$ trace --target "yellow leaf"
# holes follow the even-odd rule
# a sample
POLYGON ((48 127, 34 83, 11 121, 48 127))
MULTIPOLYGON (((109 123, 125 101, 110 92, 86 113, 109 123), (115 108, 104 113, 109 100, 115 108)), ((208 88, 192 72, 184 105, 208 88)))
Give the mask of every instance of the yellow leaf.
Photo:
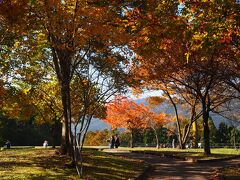
POLYGON ((16 48, 19 48, 20 44, 19 40, 18 42, 17 40, 14 44, 15 49, 16 48))
POLYGON ((184 54, 186 55, 187 64, 189 62, 189 58, 190 54, 189 52, 184 54))

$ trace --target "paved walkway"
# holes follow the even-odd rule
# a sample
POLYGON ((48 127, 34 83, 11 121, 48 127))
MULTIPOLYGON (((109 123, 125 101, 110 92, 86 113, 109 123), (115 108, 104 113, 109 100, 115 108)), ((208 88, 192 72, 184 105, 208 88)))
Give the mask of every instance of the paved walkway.
POLYGON ((127 151, 123 152, 117 151, 112 151, 112 153, 114 153, 134 158, 143 160, 145 161, 153 166, 153 170, 148 173, 146 178, 143 179, 152 180, 186 180, 209 180, 213 179, 213 172, 217 169, 226 166, 240 164, 240 159, 228 160, 221 161, 217 162, 195 163, 181 160, 177 160, 172 158, 161 157, 153 155, 149 155, 137 153, 131 153, 127 151))

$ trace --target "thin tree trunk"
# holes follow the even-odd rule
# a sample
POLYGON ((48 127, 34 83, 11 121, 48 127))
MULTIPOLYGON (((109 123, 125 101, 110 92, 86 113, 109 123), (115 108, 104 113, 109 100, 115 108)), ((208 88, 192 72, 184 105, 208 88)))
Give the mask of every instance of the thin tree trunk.
POLYGON ((182 142, 182 149, 186 149, 186 145, 190 131, 191 127, 191 123, 187 124, 184 126, 183 132, 183 136, 182 134, 183 137, 182 142))
POLYGON ((193 132, 193 147, 196 148, 198 147, 198 132, 197 121, 194 121, 192 126, 193 132))
POLYGON ((168 91, 164 91, 165 93, 168 97, 172 104, 174 108, 176 119, 177 125, 178 135, 179 145, 180 149, 183 149, 184 147, 182 143, 182 136, 180 124, 178 113, 177 107, 171 96, 168 91))
POLYGON ((55 117, 54 120, 54 124, 52 126, 52 133, 51 131, 52 135, 52 148, 55 148, 56 144, 56 136, 57 126, 57 122, 55 117))
POLYGON ((134 140, 133 134, 133 130, 131 130, 130 135, 130 147, 133 148, 134 148, 134 144, 133 140, 134 140))
POLYGON ((209 155, 211 154, 210 147, 210 139, 209 141, 210 137, 209 139, 210 134, 208 122, 209 116, 209 111, 207 110, 207 106, 205 101, 203 99, 202 102, 203 116, 203 120, 204 136, 204 153, 205 155, 209 155))
POLYGON ((69 88, 67 92, 67 95, 68 99, 67 97, 68 113, 68 130, 69 128, 68 133, 69 133, 68 135, 69 139, 68 154, 70 154, 72 162, 71 161, 72 165, 75 165, 76 163, 75 159, 74 146, 74 139, 72 129, 72 122, 71 107, 71 99, 70 90, 70 86, 69 84, 69 88))
POLYGON ((156 129, 155 128, 151 128, 154 130, 156 141, 156 148, 160 148, 159 141, 159 137, 156 129))
POLYGON ((234 137, 233 141, 233 145, 236 150, 236 128, 234 126, 233 133, 234 133, 233 136, 234 136, 233 139, 234 137))

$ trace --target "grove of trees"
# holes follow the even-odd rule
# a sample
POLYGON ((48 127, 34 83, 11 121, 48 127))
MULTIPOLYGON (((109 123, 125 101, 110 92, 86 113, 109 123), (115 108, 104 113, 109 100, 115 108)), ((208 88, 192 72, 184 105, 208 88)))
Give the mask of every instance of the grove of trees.
MULTIPOLYGON (((222 148, 238 148, 240 141, 240 135, 239 137, 240 130, 231 125, 228 125, 223 122, 219 124, 219 127, 216 127, 211 119, 209 126, 210 132, 210 137, 211 147, 222 148)), ((112 130, 105 129, 101 130, 91 131, 87 132, 85 141, 85 145, 90 146, 109 146, 109 138, 113 135, 118 134, 120 138, 121 142, 121 147, 130 147, 132 143, 131 131, 121 129, 117 130, 116 129, 112 130)), ((134 147, 156 147, 157 143, 154 130, 150 128, 140 128, 135 131, 134 138, 134 147)), ((172 140, 177 138, 176 130, 174 133, 172 126, 160 126, 156 129, 159 135, 159 144, 161 148, 172 148, 172 140)), ((199 131, 198 142, 203 143, 203 126, 199 123, 198 127, 199 131)), ((190 146, 190 140, 194 138, 194 131, 192 128, 190 132, 189 138, 185 146, 189 148, 195 148, 190 146)))
MULTIPOLYGON (((114 96, 119 97, 128 92, 138 93, 147 90, 161 90, 159 96, 151 101, 161 105, 162 100, 167 101, 174 108, 174 116, 170 119, 175 121, 175 130, 180 148, 184 148, 192 132, 196 144, 198 139, 199 123, 202 127, 204 154, 211 155, 210 142, 211 131, 209 127, 211 113, 217 113, 225 117, 239 122, 240 56, 240 2, 235 0, 204 0, 200 1, 184 0, 173 0, 163 1, 157 0, 121 1, 103 0, 99 1, 91 0, 0 0, 0 113, 1 119, 14 119, 17 124, 31 121, 40 126, 46 124, 52 129, 53 141, 59 142, 58 135, 59 123, 61 123, 61 153, 71 156, 71 164, 76 167, 78 174, 82 176, 82 169, 77 162, 82 161, 81 153, 85 138, 92 118, 100 118, 111 123, 113 127, 123 127, 129 129, 132 133, 140 128, 151 129, 155 135, 157 146, 159 146, 159 136, 157 132, 157 127, 164 125, 170 120, 164 112, 160 114, 152 112, 149 107, 137 104, 126 99, 120 102, 115 101, 114 96), (184 106, 187 112, 187 117, 182 117, 181 110, 184 106)), ((218 134, 219 141, 225 139, 218 134)))

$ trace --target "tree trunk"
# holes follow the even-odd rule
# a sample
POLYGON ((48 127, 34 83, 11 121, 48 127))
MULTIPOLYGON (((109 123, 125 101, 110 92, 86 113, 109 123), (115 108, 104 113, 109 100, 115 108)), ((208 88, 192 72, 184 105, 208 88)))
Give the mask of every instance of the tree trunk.
POLYGON ((133 148, 134 148, 134 141, 133 143, 134 139, 133 134, 133 130, 131 130, 130 135, 130 147, 133 148))
POLYGON ((160 148, 159 139, 157 131, 155 128, 151 128, 154 130, 156 141, 156 148, 160 148))
POLYGON ((233 135, 233 146, 236 150, 237 147, 236 146, 236 128, 234 126, 232 131, 233 133, 232 137, 233 135))
MULTIPOLYGON (((70 147, 69 132, 69 124, 71 124, 71 112, 70 95, 70 90, 71 72, 70 67, 71 69, 71 55, 72 54, 67 51, 60 50, 56 49, 53 47, 51 47, 53 58, 54 65, 58 80, 59 84, 60 84, 62 101, 63 111, 62 133, 61 142, 61 153, 64 154, 70 154, 72 148, 70 147)), ((57 43, 57 41, 54 36, 49 35, 49 39, 55 43, 57 43)))
POLYGON ((193 124, 192 128, 193 130, 193 147, 196 148, 198 147, 198 132, 197 121, 194 121, 193 124))
POLYGON ((205 155, 209 155, 211 154, 210 147, 210 133, 208 123, 209 116, 209 112, 205 101, 203 99, 202 102, 203 116, 203 120, 204 136, 204 153, 205 155))
POLYGON ((182 143, 182 135, 181 130, 179 117, 177 108, 176 104, 173 100, 169 92, 168 91, 164 91, 165 93, 168 97, 172 104, 174 108, 176 118, 176 122, 178 133, 179 148, 182 149, 184 149, 185 148, 182 143))
POLYGON ((55 117, 54 121, 54 125, 53 123, 51 130, 52 128, 52 133, 51 131, 52 135, 52 148, 55 148, 56 144, 56 136, 57 126, 57 122, 55 117))
POLYGON ((61 146, 61 152, 62 154, 66 154, 70 155, 70 150, 69 133, 69 121, 70 123, 69 111, 70 107, 68 105, 68 91, 70 90, 69 85, 70 84, 63 84, 61 87, 62 98, 63 110, 63 116, 64 118, 62 124, 62 129, 61 146))
POLYGON ((182 148, 180 149, 186 149, 186 144, 188 139, 189 131, 190 133, 190 128, 191 124, 186 124, 184 127, 183 132, 182 139, 183 137, 182 142, 182 148))

